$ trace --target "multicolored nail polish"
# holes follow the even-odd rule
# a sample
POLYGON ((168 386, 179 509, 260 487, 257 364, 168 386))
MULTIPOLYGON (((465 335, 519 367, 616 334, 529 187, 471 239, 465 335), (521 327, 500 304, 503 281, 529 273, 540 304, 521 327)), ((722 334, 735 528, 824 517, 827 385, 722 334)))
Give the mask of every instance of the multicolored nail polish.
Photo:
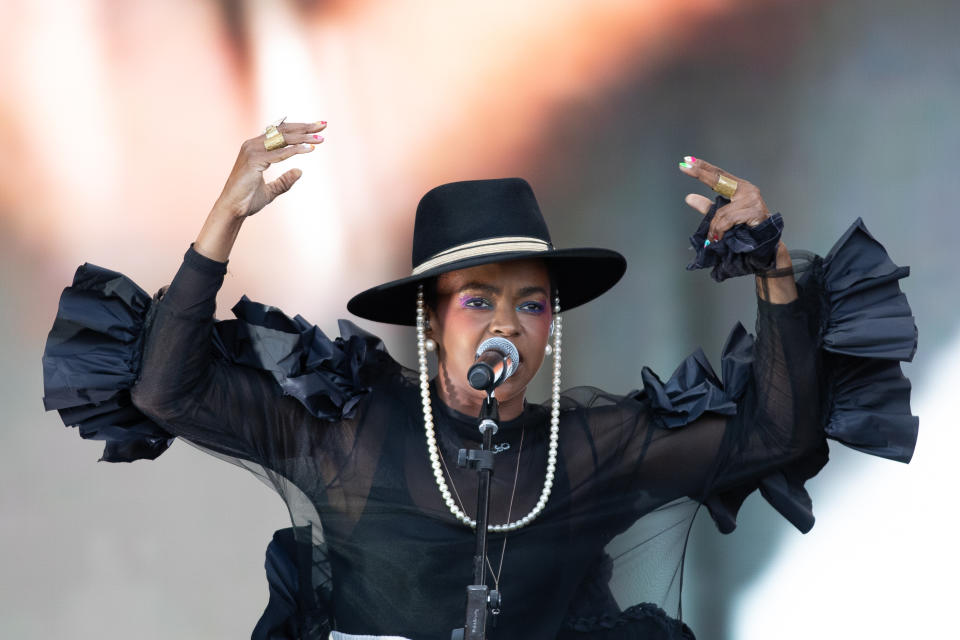
POLYGON ((714 234, 713 237, 713 242, 718 242, 719 240, 719 238, 717 234, 714 234))
POLYGON ((313 138, 317 140, 322 140, 321 136, 317 135, 319 134, 315 134, 314 133, 313 138))
POLYGON ((696 157, 690 156, 685 156, 684 158, 685 162, 692 164, 696 163, 697 161, 696 157))
POLYGON ((709 239, 705 240, 705 241, 703 246, 706 247, 710 245, 711 243, 709 239))
POLYGON ((679 166, 685 168, 692 168, 692 165, 684 161, 679 163, 679 166))

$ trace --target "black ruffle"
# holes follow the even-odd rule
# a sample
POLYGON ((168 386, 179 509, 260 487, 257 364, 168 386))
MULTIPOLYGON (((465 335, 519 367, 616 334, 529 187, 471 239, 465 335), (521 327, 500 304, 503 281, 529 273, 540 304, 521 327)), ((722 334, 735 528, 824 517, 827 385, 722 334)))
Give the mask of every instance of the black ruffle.
MULTIPOLYGON (((823 424, 825 436, 865 453, 907 463, 912 457, 918 431, 918 418, 910 413, 910 381, 903 376, 899 362, 912 360, 916 350, 918 331, 907 300, 897 281, 909 274, 909 268, 894 265, 883 246, 869 232, 859 217, 832 247, 824 259, 814 255, 797 280, 801 301, 819 326, 819 345, 824 359, 820 393, 824 399, 823 424)), ((777 511, 805 534, 814 524, 812 501, 804 486, 828 461, 826 441, 820 447, 761 479, 708 498, 705 502, 719 529, 726 534, 736 527, 736 514, 747 496, 757 489, 777 511)))
POLYGON ((909 275, 909 267, 899 267, 891 261, 883 246, 867 230, 859 217, 822 261, 822 274, 814 268, 797 284, 820 290, 825 308, 821 346, 827 353, 826 369, 829 377, 829 416, 825 429, 828 436, 860 451, 903 462, 911 460, 917 436, 918 420, 910 411, 910 381, 902 375, 900 362, 913 360, 917 347, 918 332, 910 306, 897 281, 909 275))
POLYGON ((139 374, 144 328, 151 305, 151 296, 122 274, 87 263, 77 269, 72 285, 62 292, 57 315, 47 340, 42 360, 44 384, 44 407, 48 410, 57 409, 66 426, 78 426, 81 438, 107 441, 101 461, 128 462, 137 459, 155 459, 172 444, 172 436, 133 406, 129 393, 139 374))
POLYGON ((730 200, 718 195, 712 207, 703 218, 698 228, 689 239, 696 254, 687 269, 692 270, 712 267, 711 276, 715 281, 720 282, 728 278, 757 273, 771 269, 775 266, 777 248, 783 228, 782 214, 776 213, 755 226, 740 223, 734 226, 721 237, 719 241, 705 245, 709 228, 718 208, 728 205, 730 200))
POLYGON ((702 350, 698 348, 679 365, 665 385, 651 369, 644 367, 640 373, 644 386, 642 394, 649 401, 653 417, 662 427, 669 428, 681 427, 695 420, 707 411, 725 415, 735 415, 737 408, 736 401, 742 394, 750 380, 753 357, 753 338, 738 322, 729 335, 723 348, 721 358, 722 383, 717 376, 702 350))
MULTIPOLYGON (((47 410, 57 409, 66 426, 78 426, 82 438, 107 441, 101 461, 128 462, 139 459, 154 459, 169 447, 174 437, 133 406, 129 392, 139 378, 144 336, 159 298, 153 299, 125 275, 87 263, 77 269, 72 285, 64 290, 55 322, 49 334, 43 357, 44 405, 47 410)), ((212 340, 219 355, 234 363, 270 372, 286 394, 296 397, 314 416, 332 421, 351 417, 361 397, 369 390, 374 378, 399 371, 399 366, 389 357, 380 340, 347 321, 340 321, 341 337, 333 340, 299 316, 291 319, 278 309, 250 301, 244 296, 233 309, 237 319, 215 322, 212 340)))
POLYGON ((327 420, 338 420, 352 417, 360 398, 369 391, 375 378, 399 372, 399 366, 388 354, 381 340, 346 320, 338 320, 341 336, 332 341, 317 327, 298 315, 293 318, 287 316, 278 308, 254 302, 243 296, 232 310, 237 319, 216 322, 214 344, 221 355, 234 363, 252 367, 271 373, 285 394, 296 398, 316 417, 327 420))

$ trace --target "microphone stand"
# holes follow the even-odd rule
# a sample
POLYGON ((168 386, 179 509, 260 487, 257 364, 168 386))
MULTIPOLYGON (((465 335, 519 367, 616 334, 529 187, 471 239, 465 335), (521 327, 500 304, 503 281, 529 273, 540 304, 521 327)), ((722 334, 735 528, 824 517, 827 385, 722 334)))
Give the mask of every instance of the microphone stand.
POLYGON ((478 419, 478 427, 482 436, 481 449, 459 449, 458 467, 475 469, 478 474, 478 493, 476 517, 476 543, 473 561, 474 583, 466 587, 466 615, 464 628, 454 629, 451 635, 452 640, 485 640, 488 614, 493 627, 501 604, 499 592, 486 585, 487 540, 487 527, 489 515, 490 479, 493 472, 494 456, 492 449, 492 437, 498 430, 499 413, 497 401, 492 390, 487 392, 487 396, 482 405, 478 419))

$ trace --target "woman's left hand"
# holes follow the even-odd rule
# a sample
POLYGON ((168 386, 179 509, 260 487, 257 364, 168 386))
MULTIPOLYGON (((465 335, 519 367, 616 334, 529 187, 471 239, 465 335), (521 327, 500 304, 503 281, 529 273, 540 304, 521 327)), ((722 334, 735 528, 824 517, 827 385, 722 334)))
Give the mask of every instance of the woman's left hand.
MULTIPOLYGON (((707 238, 712 243, 718 242, 723 236, 725 232, 737 224, 744 223, 750 226, 755 226, 771 216, 757 186, 701 159, 687 155, 679 168, 684 173, 699 180, 712 189, 716 186, 721 175, 737 183, 736 189, 728 204, 719 208, 711 221, 707 238)), ((705 216, 713 205, 713 200, 702 195, 690 193, 686 197, 684 202, 705 216)))

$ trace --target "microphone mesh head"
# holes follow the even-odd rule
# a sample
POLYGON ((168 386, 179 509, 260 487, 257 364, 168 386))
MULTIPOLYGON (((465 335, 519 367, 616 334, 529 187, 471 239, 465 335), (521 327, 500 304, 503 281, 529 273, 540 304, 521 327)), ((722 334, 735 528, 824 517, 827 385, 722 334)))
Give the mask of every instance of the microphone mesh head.
POLYGON ((479 356, 486 351, 491 350, 495 350, 503 354, 509 361, 509 367, 505 373, 504 380, 513 374, 517 367, 519 362, 519 354, 517 348, 509 340, 499 337, 494 337, 483 341, 477 348, 476 355, 479 356))

